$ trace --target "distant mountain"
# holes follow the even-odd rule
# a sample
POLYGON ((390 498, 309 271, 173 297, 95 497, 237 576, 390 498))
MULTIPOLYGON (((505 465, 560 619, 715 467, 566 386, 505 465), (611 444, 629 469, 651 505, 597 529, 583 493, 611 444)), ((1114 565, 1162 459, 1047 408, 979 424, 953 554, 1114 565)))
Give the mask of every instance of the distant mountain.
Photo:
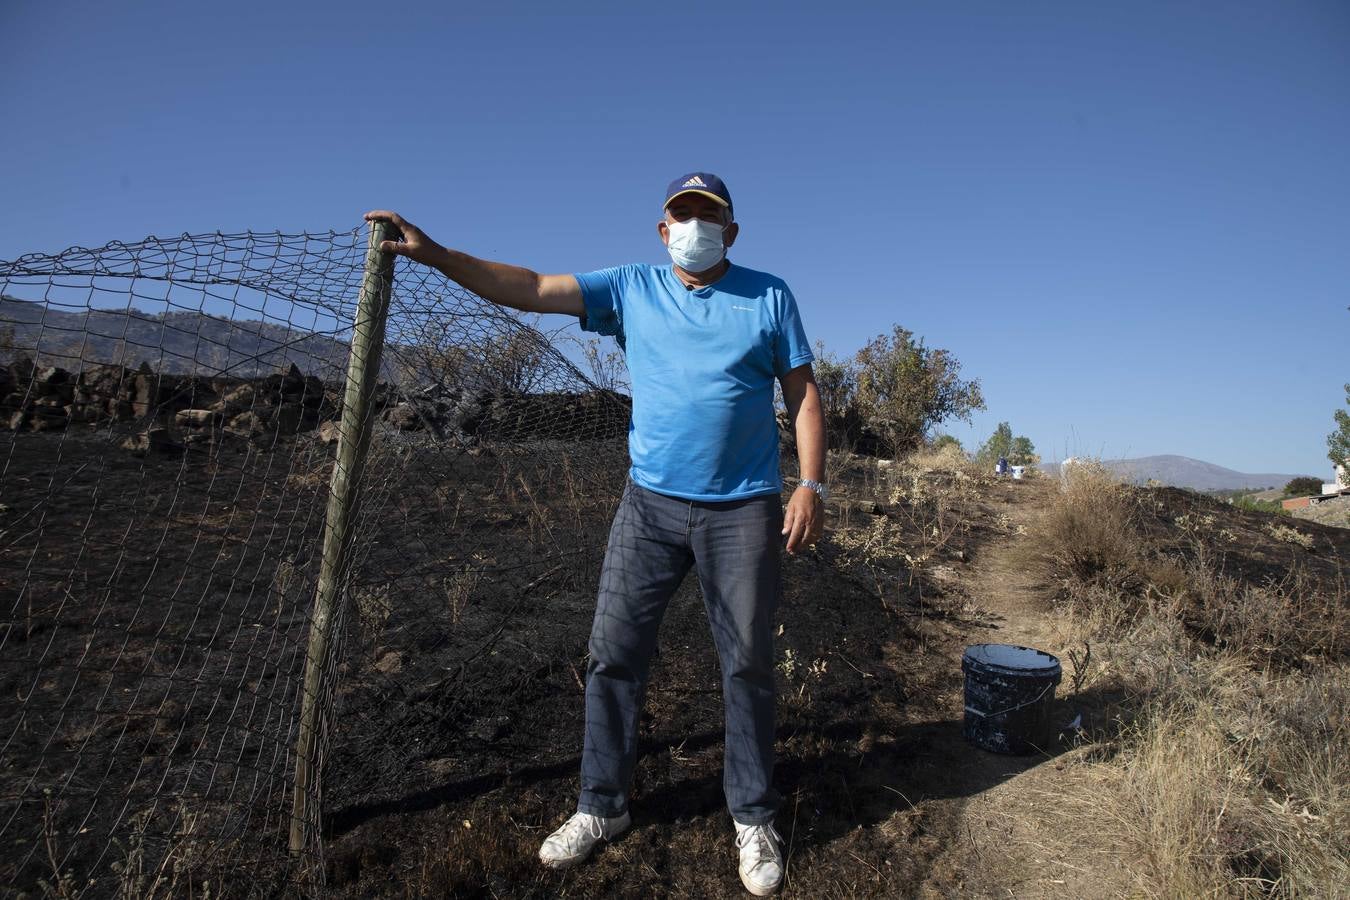
POLYGON ((133 368, 145 361, 154 371, 175 374, 222 374, 240 377, 255 377, 286 370, 293 362, 305 373, 333 380, 346 370, 347 343, 322 334, 257 320, 231 320, 194 311, 153 314, 134 309, 91 309, 67 313, 46 304, 0 295, 0 360, 15 355, 33 355, 33 348, 39 348, 37 363, 77 370, 82 363, 119 363, 133 368))
MULTIPOLYGON (((1179 455, 1157 455, 1130 459, 1101 460, 1102 464, 1128 481, 1141 484, 1153 480, 1166 485, 1203 491, 1244 489, 1249 488, 1255 490, 1282 486, 1298 475, 1271 473, 1243 473, 1211 463, 1179 455)), ((1059 463, 1049 463, 1042 466, 1046 471, 1059 472, 1059 463)))
MULTIPOLYGON (((31 357, 38 364, 77 372, 88 365, 114 363, 137 369, 143 362, 153 371, 166 374, 255 378, 286 371, 292 366, 332 384, 344 380, 350 353, 345 331, 318 332, 273 321, 225 318, 197 311, 147 312, 136 308, 88 309, 24 300, 0 294, 0 366, 18 357, 31 357)), ((421 321, 405 314, 397 324, 390 323, 381 361, 381 378, 407 387, 442 382, 467 390, 586 391, 595 387, 540 333, 483 303, 487 310, 481 318, 455 320, 455 328, 424 327, 436 317, 429 314, 421 321), (454 337, 461 343, 436 343, 454 337)))

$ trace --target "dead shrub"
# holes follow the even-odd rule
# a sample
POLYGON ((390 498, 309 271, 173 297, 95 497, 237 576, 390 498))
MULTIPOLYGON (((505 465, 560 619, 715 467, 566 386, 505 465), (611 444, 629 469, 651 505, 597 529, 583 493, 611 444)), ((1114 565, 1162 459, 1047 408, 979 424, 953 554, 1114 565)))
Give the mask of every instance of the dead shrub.
POLYGON ((1344 667, 1323 668, 1310 678, 1297 670, 1282 675, 1255 668, 1238 653, 1201 648, 1175 616, 1156 609, 1138 617, 1127 629, 1106 622, 1114 639, 1098 643, 1101 675, 1134 700, 1118 710, 1114 755, 1096 765, 1094 789, 1058 795, 1069 825, 1108 851, 1122 854, 1135 874, 1138 894, 1152 897, 1335 896, 1335 886, 1350 883, 1350 850, 1341 838, 1350 824, 1350 680, 1344 667))
POLYGON ((1103 466, 1079 462, 1061 483, 1062 491, 1044 518, 1032 532, 1027 551, 1027 563, 1050 581, 1109 584, 1124 587, 1139 583, 1138 572, 1147 556, 1144 541, 1137 526, 1138 508, 1130 489, 1103 466))
POLYGON ((373 645, 380 640, 387 622, 393 611, 393 606, 388 585, 364 585, 353 589, 353 596, 357 617, 358 632, 362 645, 373 645))
POLYGON ((1172 523, 1182 536, 1181 548, 1163 552, 1152 545, 1141 526, 1141 495, 1099 466, 1079 463, 1062 482, 1063 489, 1042 521, 1031 531, 1025 552, 1025 565, 1059 588, 1059 598, 1099 629, 1116 630, 1145 614, 1177 616, 1203 643, 1235 651, 1255 665, 1300 666, 1315 660, 1338 659, 1350 650, 1350 607, 1343 573, 1332 583, 1312 577, 1298 564, 1276 579, 1259 584, 1225 572, 1227 529, 1218 528, 1214 516, 1181 515, 1172 523))
POLYGON ((1318 583, 1302 569, 1294 568, 1283 579, 1256 586, 1201 565, 1192 565, 1187 572, 1190 584, 1189 607, 1184 614, 1201 636, 1241 654, 1256 663, 1295 667, 1315 659, 1333 658, 1346 653, 1349 610, 1344 583, 1329 586, 1318 583))
POLYGON ((1350 881, 1350 851, 1342 837, 1350 826, 1350 681, 1345 666, 1348 599, 1343 575, 1318 580, 1299 564, 1273 580, 1257 583, 1226 570, 1224 555, 1232 541, 1213 516, 1182 515, 1156 546, 1145 538, 1132 489, 1110 483, 1089 468, 1077 470, 1031 539, 1031 561, 1057 586, 1079 639, 1093 642, 1094 685, 1125 699, 1099 735, 1115 752, 1096 765, 1096 788, 1058 796, 1078 830, 1107 852, 1122 853, 1136 875, 1135 892, 1148 897, 1335 896, 1350 881))
POLYGON ((466 565, 441 579, 452 624, 459 624, 460 618, 477 590, 482 579, 482 570, 466 565))
MULTIPOLYGON (((1246 606, 1230 609, 1222 647, 1202 641, 1184 620, 1196 599, 1148 591, 1144 599, 1112 597, 1102 584, 1079 586, 1084 595, 1073 608, 1074 629, 1094 639, 1098 683, 1126 697, 1104 735, 1117 752, 1097 766, 1097 788, 1057 798, 1103 848, 1122 853, 1135 871, 1137 892, 1149 897, 1334 896, 1334 885, 1350 884, 1350 850, 1341 838, 1350 824, 1350 678, 1344 665, 1331 663, 1312 670, 1271 668, 1268 655, 1271 641, 1290 641, 1288 605, 1277 609, 1260 589, 1245 590, 1235 579, 1216 578, 1210 589, 1246 606)), ((1300 592, 1286 585, 1286 595, 1309 596, 1306 584, 1300 592)))
MULTIPOLYGON (((122 859, 110 865, 118 879, 116 896, 127 900, 189 896, 209 897, 213 894, 207 867, 213 849, 210 840, 206 835, 205 816, 201 810, 182 804, 173 809, 147 808, 131 815, 126 819, 125 841, 114 837, 113 844, 121 850, 122 859), (167 834, 157 831, 156 812, 161 817, 171 817, 171 829, 167 834)), ((217 894, 221 886, 217 880, 217 894)))
POLYGON ((938 471, 955 473, 960 472, 972 477, 985 474, 983 468, 968 458, 959 446, 953 443, 944 443, 937 445, 925 445, 905 456, 902 463, 903 467, 922 473, 938 471))

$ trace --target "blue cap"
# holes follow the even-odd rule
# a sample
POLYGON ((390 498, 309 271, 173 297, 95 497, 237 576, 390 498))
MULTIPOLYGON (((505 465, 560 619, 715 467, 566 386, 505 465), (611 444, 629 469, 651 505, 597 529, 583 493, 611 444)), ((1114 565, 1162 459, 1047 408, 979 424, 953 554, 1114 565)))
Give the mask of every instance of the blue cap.
POLYGON ((727 208, 730 215, 733 211, 730 194, 724 183, 718 176, 704 172, 694 172, 680 177, 671 182, 667 190, 663 208, 667 207, 677 196, 688 193, 696 193, 711 198, 727 208))

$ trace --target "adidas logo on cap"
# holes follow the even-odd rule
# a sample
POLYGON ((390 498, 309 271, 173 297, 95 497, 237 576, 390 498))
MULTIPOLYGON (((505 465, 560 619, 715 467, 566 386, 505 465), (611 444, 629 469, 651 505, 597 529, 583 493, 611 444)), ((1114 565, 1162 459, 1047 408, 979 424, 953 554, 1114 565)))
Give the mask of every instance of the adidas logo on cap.
POLYGON ((716 200, 730 211, 731 207, 731 197, 725 185, 717 175, 706 172, 694 172, 685 174, 670 182, 665 195, 665 204, 667 207, 674 198, 682 193, 693 192, 704 194, 716 200))

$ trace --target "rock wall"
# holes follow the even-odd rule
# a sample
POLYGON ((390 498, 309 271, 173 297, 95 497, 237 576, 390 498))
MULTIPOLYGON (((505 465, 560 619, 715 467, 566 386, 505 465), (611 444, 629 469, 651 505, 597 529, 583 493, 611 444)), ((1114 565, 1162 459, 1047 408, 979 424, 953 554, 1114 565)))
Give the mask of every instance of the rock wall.
POLYGON ((153 372, 146 365, 135 371, 116 365, 94 365, 74 374, 57 366, 39 367, 22 357, 0 370, 0 419, 13 431, 59 431, 75 425, 99 425, 137 421, 173 425, 187 433, 209 429, 221 429, 245 436, 269 434, 291 434, 315 428, 323 420, 338 417, 337 395, 316 377, 302 375, 294 365, 286 372, 255 379, 171 375, 153 372))
MULTIPOLYGON (((154 435, 130 449, 151 449, 172 444, 171 436, 181 436, 184 441, 213 440, 223 435, 263 441, 314 430, 341 417, 342 386, 330 385, 291 366, 288 371, 259 378, 204 377, 151 371, 146 365, 134 370, 117 365, 92 365, 77 373, 53 366, 40 367, 25 357, 0 368, 0 421, 14 431, 59 431, 76 426, 103 426, 116 423, 137 423, 154 435)), ((375 388, 374 407, 384 427, 397 431, 430 431, 440 438, 460 441, 601 440, 625 437, 631 400, 613 392, 520 394, 429 389, 406 394, 383 382, 375 388)), ((321 428, 322 440, 336 441, 336 427, 321 428)))

